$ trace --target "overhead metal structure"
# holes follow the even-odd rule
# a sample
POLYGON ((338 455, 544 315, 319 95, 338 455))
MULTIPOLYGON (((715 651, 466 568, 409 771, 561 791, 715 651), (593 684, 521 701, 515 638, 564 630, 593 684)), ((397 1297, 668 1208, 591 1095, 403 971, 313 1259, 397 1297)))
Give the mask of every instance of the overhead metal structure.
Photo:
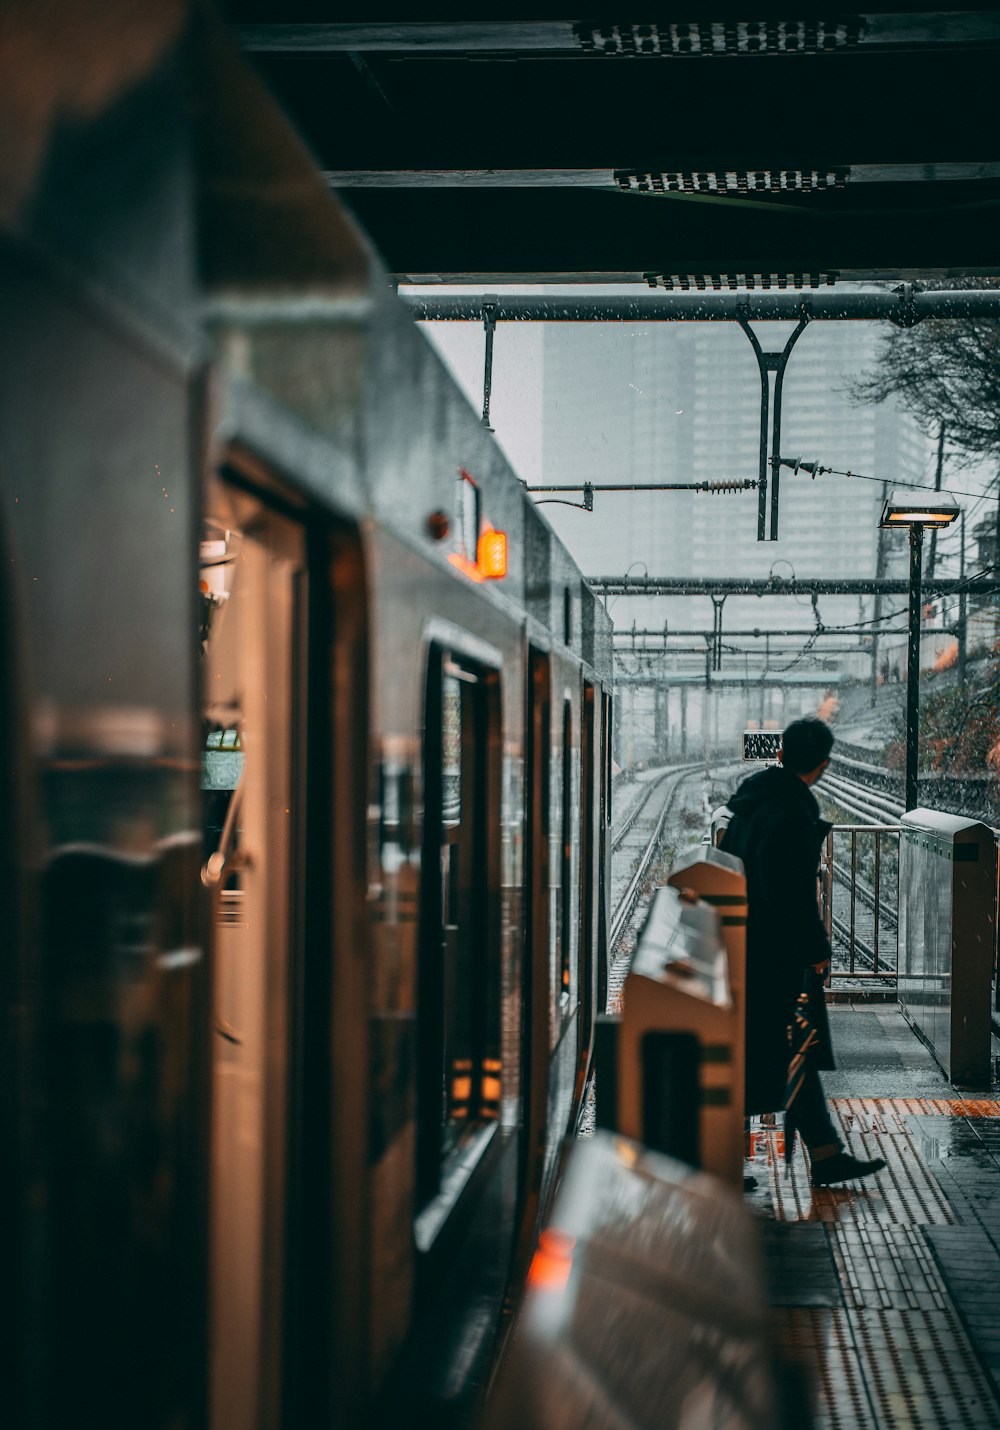
MULTIPOLYGON (((483 421, 487 426, 492 375, 493 336, 498 321, 586 322, 605 321, 627 322, 736 321, 749 340, 758 366, 761 390, 758 469, 758 540, 778 540, 780 481, 781 409, 784 374, 791 351, 810 322, 884 319, 906 329, 925 319, 994 318, 1000 315, 1000 288, 923 291, 909 282, 892 290, 857 292, 787 292, 782 281, 777 292, 705 292, 703 282, 692 291, 600 297, 511 297, 410 294, 406 298, 419 321, 466 321, 483 319, 486 333, 483 421), (796 325, 779 351, 765 350, 750 324, 751 320, 796 319, 796 325)), ((593 489, 584 485, 585 509, 591 510, 593 489)), ((544 488, 549 491, 582 488, 544 488)))
POLYGON ((582 279, 643 280, 665 287, 830 282, 839 277, 996 274, 1000 163, 994 92, 1000 11, 894 3, 891 11, 835 12, 803 3, 790 15, 717 6, 676 21, 636 16, 520 11, 520 20, 475 20, 455 5, 347 8, 330 24, 317 0, 221 0, 224 11, 334 186, 344 190, 396 277, 423 282, 582 279))
MULTIPOLYGON (((720 596, 743 595, 755 597, 809 595, 908 595, 909 580, 890 578, 866 579, 794 578, 751 578, 587 576, 588 585, 600 595, 645 597, 654 596, 720 596)), ((962 592, 967 595, 994 595, 1000 592, 1000 579, 967 580, 960 585, 953 580, 929 580, 923 582, 922 589, 925 595, 953 595, 962 592)))
POLYGON ((451 54, 497 58, 546 55, 572 57, 579 55, 695 58, 839 51, 937 48, 942 42, 945 21, 952 44, 1000 43, 1000 12, 931 10, 903 13, 851 15, 832 20, 743 20, 727 19, 634 23, 609 23, 546 19, 509 21, 462 18, 417 21, 376 19, 327 21, 246 23, 240 32, 247 49, 259 51, 388 54, 451 54))
POLYGON ((997 318, 1000 314, 1000 288, 923 291, 909 283, 880 291, 748 291, 624 292, 619 296, 578 296, 538 297, 519 295, 481 297, 461 294, 405 293, 401 295, 418 321, 483 321, 485 307, 489 307, 491 322, 621 322, 647 324, 656 322, 709 321, 742 322, 810 319, 832 321, 887 320, 901 327, 911 327, 925 319, 997 318))

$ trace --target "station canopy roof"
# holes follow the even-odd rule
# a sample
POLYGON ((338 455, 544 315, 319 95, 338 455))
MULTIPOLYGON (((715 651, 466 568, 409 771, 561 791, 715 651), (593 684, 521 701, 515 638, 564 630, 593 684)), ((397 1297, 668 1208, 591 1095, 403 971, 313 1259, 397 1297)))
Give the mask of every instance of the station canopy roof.
POLYGON ((223 0, 225 18, 302 136, 332 188, 340 189, 400 282, 636 281, 674 288, 821 287, 839 279, 958 278, 1000 274, 1000 133, 996 105, 1000 12, 895 5, 891 13, 757 7, 688 9, 655 20, 641 7, 553 16, 553 7, 517 18, 470 19, 467 8, 442 4, 334 9, 315 0, 223 0))

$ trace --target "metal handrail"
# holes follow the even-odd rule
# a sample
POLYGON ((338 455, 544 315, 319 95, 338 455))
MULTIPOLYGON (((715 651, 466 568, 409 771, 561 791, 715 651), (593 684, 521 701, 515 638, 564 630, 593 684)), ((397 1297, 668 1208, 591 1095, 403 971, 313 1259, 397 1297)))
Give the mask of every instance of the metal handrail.
POLYGON ((845 977, 860 980, 895 980, 898 973, 898 943, 895 968, 880 968, 882 885, 882 852, 881 835, 890 834, 899 835, 903 825, 896 823, 864 824, 838 824, 831 827, 826 839, 825 856, 821 864, 820 899, 826 931, 832 946, 835 934, 847 943, 849 963, 847 969, 831 970, 830 978, 845 977), (834 860, 834 836, 838 833, 849 834, 851 841, 850 878, 846 881, 849 892, 849 922, 839 919, 834 912, 833 886, 843 869, 834 860), (858 834, 875 835, 873 886, 869 888, 860 881, 858 875, 858 834), (857 923, 858 894, 872 911, 872 934, 870 943, 859 933, 857 923), (858 954, 871 965, 868 970, 858 967, 858 954))

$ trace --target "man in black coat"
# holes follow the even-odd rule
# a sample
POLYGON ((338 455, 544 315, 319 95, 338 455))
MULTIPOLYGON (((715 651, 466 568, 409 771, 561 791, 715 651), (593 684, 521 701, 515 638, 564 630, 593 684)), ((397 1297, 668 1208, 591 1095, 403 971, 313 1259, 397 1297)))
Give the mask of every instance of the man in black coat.
POLYGON ((778 765, 749 776, 727 803, 734 813, 721 847, 742 859, 746 870, 748 907, 746 985, 746 1112, 758 1113, 783 1109, 790 1054, 788 1032, 800 993, 810 993, 821 1047, 808 1055, 805 1075, 796 1097, 796 1124, 809 1151, 813 1186, 824 1186, 869 1175, 885 1167, 884 1160, 860 1161, 846 1152, 831 1119, 816 1065, 832 1068, 821 980, 829 969, 831 950, 817 902, 817 872, 822 845, 830 826, 820 819, 818 804, 810 789, 827 769, 834 738, 828 726, 816 718, 793 721, 783 733, 778 765))

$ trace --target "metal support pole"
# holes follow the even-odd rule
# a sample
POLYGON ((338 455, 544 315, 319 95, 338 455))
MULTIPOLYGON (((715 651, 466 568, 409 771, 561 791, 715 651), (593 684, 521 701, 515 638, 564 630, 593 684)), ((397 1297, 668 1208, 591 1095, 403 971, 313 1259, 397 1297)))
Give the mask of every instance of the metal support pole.
POLYGON ((713 613, 712 664, 713 670, 722 670, 722 650, 723 612, 726 596, 720 596, 712 595, 713 613))
POLYGON ((918 806, 919 702, 919 684, 923 526, 915 522, 910 528, 910 555, 907 670, 905 809, 910 810, 918 806))
POLYGON ((780 470, 777 459, 780 453, 781 401, 784 372, 792 349, 810 320, 810 314, 806 312, 800 316, 797 326, 780 352, 764 352, 743 313, 738 318, 739 324, 750 342, 757 360, 761 384, 758 493, 758 541, 778 539, 778 504, 780 485, 780 470), (769 448, 768 420, 770 404, 770 372, 775 372, 774 401, 769 448), (770 509, 770 532, 767 536, 767 521, 769 469, 771 486, 770 509))
POLYGON ((627 763, 629 768, 634 770, 635 762, 635 735, 636 713, 636 691, 634 686, 630 689, 627 763))
MULTIPOLYGON (((878 662, 879 662, 881 601, 880 594, 876 592, 873 604, 871 681, 870 696, 870 705, 872 709, 876 708, 878 701, 879 675, 878 662)), ((884 575, 886 556, 885 533, 881 526, 876 529, 876 581, 880 581, 884 575)), ((881 501, 884 506, 889 494, 889 483, 882 483, 881 501)))
MULTIPOLYGON (((967 654, 967 599, 964 587, 960 590, 959 601, 959 613, 957 629, 957 676, 959 687, 964 688, 967 678, 966 664, 967 654)), ((963 507, 960 514, 960 550, 959 561, 960 583, 964 582, 965 570, 965 511, 963 507)))
POLYGON ((493 347, 496 322, 497 303, 495 298, 483 302, 482 315, 485 332, 484 391, 481 424, 489 433, 494 431, 490 422, 490 405, 492 386, 493 347))
MULTIPOLYGON (((946 423, 940 422, 939 429, 937 455, 934 490, 940 492, 942 485, 946 423)), ((932 579, 936 570, 937 528, 931 528, 930 547, 928 562, 928 574, 932 579)))
POLYGON ((702 725, 702 738, 704 767, 706 779, 708 779, 710 773, 709 750, 709 698, 711 687, 711 648, 706 650, 705 680, 703 694, 702 725))

